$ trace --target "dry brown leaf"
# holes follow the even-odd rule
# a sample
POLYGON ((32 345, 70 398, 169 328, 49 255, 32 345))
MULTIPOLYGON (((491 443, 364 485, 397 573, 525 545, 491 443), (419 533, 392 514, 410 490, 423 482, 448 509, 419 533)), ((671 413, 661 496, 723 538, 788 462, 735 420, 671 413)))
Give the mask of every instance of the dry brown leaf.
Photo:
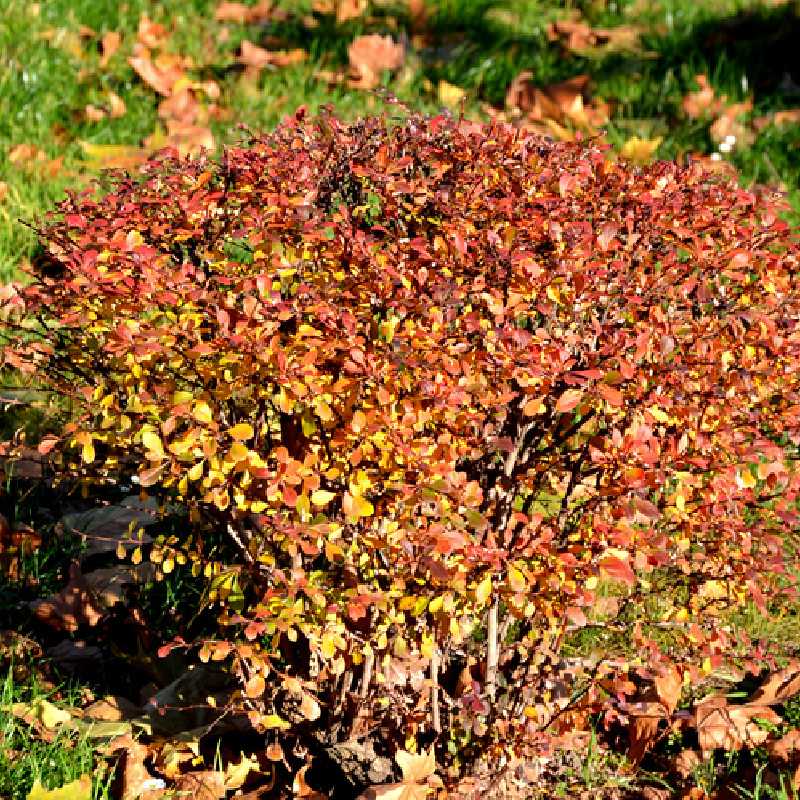
POLYGON ((120 33, 115 31, 109 31, 104 34, 101 41, 101 53, 100 64, 101 68, 105 68, 115 54, 119 49, 122 41, 122 37, 120 33))
POLYGON ((684 749, 677 754, 672 760, 672 767, 676 774, 684 780, 693 775, 695 768, 701 763, 701 759, 699 755, 695 750, 689 749, 684 749))
POLYGON ((352 19, 356 19, 362 16, 367 10, 369 6, 369 0, 338 0, 336 7, 336 18, 338 23, 342 23, 352 19))
POLYGON ((730 751, 740 750, 744 745, 755 746, 763 744, 768 738, 768 732, 754 720, 764 720, 772 724, 779 724, 781 719, 770 706, 752 703, 729 707, 726 698, 714 696, 707 699, 697 705, 695 709, 695 723, 700 749, 705 755, 718 748, 730 751))
POLYGON ((800 694, 800 661, 792 660, 786 667, 770 675, 751 697, 750 702, 765 705, 782 704, 800 694))
POLYGON ((35 161, 42 161, 47 158, 44 151, 32 144, 24 143, 12 147, 8 152, 8 161, 13 164, 25 165, 35 161))
POLYGON ((667 715, 671 715, 675 710, 680 699, 683 685, 683 680, 680 671, 674 666, 665 667, 654 679, 654 684, 657 697, 659 701, 664 707, 667 715))
POLYGON ((268 19, 272 11, 272 2, 269 0, 262 0, 254 5, 250 6, 240 2, 223 2, 218 5, 215 11, 215 20, 222 22, 231 22, 239 24, 250 24, 262 22, 268 19))
POLYGON ((607 29, 593 28, 579 18, 559 20, 549 24, 547 30, 547 34, 549 41, 559 41, 567 50, 581 54, 598 55, 605 53, 636 49, 639 44, 640 30, 634 27, 625 25, 607 29))
POLYGON ((4 181, 0 181, 0 203, 2 203, 8 194, 9 188, 8 183, 4 181))
POLYGON ((712 140, 718 143, 729 137, 734 137, 737 144, 742 145, 752 144, 754 137, 753 132, 739 119, 744 115, 748 114, 752 109, 752 101, 748 100, 740 103, 736 103, 726 106, 712 124, 709 130, 712 140))
POLYGON ((70 569, 70 581, 61 592, 46 599, 31 602, 30 606, 35 616, 44 623, 57 630, 75 632, 82 624, 92 627, 98 624, 112 607, 125 599, 125 588, 130 584, 145 581, 153 576, 153 564, 141 564, 137 566, 122 566, 96 570, 90 573, 82 574, 78 564, 73 564, 70 569))
POLYGON ((196 122, 200 114, 201 108, 191 87, 184 86, 161 101, 158 107, 158 115, 163 119, 173 119, 185 124, 190 124, 196 122))
POLYGON ((177 777, 174 783, 174 788, 178 795, 185 794, 196 800, 223 800, 227 794, 225 783, 225 773, 220 771, 207 770, 205 771, 193 772, 177 777))
POLYGON ((184 123, 178 120, 168 119, 166 123, 166 132, 158 130, 144 140, 145 147, 151 151, 155 151, 167 147, 175 147, 181 157, 198 153, 204 150, 212 150, 216 147, 212 131, 206 126, 184 123))
POLYGON ((137 39, 145 48, 155 48, 159 47, 166 42, 168 35, 166 28, 162 25, 154 22, 149 18, 147 14, 142 14, 140 18, 137 34, 137 39))
POLYGON ((405 58, 405 47, 400 43, 395 43, 391 36, 383 36, 376 34, 358 36, 353 40, 348 48, 349 63, 356 76, 349 83, 352 88, 373 89, 379 86, 384 71, 395 71, 403 65, 405 58))
POLYGON ((723 109, 726 97, 718 98, 709 83, 706 75, 700 74, 694 77, 699 86, 698 90, 687 94, 682 100, 682 108, 689 117, 696 118, 715 115, 723 109))
POLYGON ((240 54, 238 60, 252 76, 256 76, 261 69, 270 66, 281 68, 304 62, 307 57, 307 52, 299 48, 287 51, 271 51, 260 47, 245 39, 241 44, 240 54))
POLYGON ((522 72, 517 76, 509 87, 506 97, 506 106, 510 109, 516 109, 525 114, 530 122, 543 124, 545 132, 565 140, 572 140, 573 134, 563 126, 567 124, 592 132, 607 121, 609 114, 608 106, 601 101, 588 102, 589 75, 578 75, 566 81, 539 88, 534 84, 532 72, 522 72))
POLYGON ((90 719, 106 721, 121 721, 130 719, 136 716, 140 713, 140 708, 130 701, 123 697, 119 696, 108 696, 96 701, 84 709, 84 717, 90 719))
POLYGON ((142 54, 128 58, 128 62, 143 81, 154 90, 165 97, 170 96, 176 83, 185 76, 185 66, 182 58, 168 54, 160 54, 154 62, 148 54, 142 54))
POLYGON ((124 101, 120 96, 113 92, 109 92, 108 98, 109 108, 109 113, 112 118, 119 118, 125 115, 126 111, 126 105, 124 101))
POLYGON ((800 730, 793 728, 783 735, 781 739, 772 742, 768 742, 766 746, 770 756, 785 762, 796 762, 800 761, 800 730))
POLYGON ((163 794, 160 790, 152 788, 154 783, 153 777, 146 767, 144 762, 150 755, 148 747, 134 740, 131 735, 118 738, 109 744, 109 752, 122 751, 122 756, 120 760, 121 786, 121 800, 151 800, 163 794))
POLYGON ((656 740, 660 721, 667 718, 664 706, 659 702, 639 702, 629 710, 629 748, 627 754, 632 763, 638 764, 656 740))

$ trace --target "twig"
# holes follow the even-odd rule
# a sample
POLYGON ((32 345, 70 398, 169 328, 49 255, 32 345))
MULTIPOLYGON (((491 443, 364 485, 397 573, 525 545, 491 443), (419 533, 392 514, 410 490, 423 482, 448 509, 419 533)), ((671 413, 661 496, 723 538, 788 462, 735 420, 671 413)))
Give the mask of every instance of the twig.
POLYGON ((497 671, 499 660, 498 625, 499 603, 499 599, 495 598, 488 612, 487 635, 486 687, 490 698, 493 700, 495 696, 497 671))
POLYGON ((430 667, 431 689, 431 703, 432 727, 437 734, 441 733, 440 707, 439 704, 439 683, 440 653, 438 647, 434 647, 433 653, 431 657, 430 667))

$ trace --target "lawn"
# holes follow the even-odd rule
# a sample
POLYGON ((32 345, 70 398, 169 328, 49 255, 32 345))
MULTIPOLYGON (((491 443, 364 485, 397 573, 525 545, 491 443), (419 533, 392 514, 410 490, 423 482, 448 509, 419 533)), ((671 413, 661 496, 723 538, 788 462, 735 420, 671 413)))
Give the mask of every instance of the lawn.
POLYGON ((796 3, 765 3, 748 0, 566 3, 460 0, 424 4, 415 18, 404 3, 340 1, 337 22, 335 2, 277 2, 269 13, 246 16, 202 0, 154 3, 137 0, 122 4, 105 0, 52 0, 42 3, 7 0, 0 26, 0 279, 13 279, 31 256, 36 238, 30 226, 66 188, 75 188, 102 167, 131 164, 140 148, 152 150, 169 142, 169 125, 186 150, 213 143, 217 148, 241 138, 240 124, 264 130, 303 104, 312 112, 328 103, 349 119, 380 108, 380 96, 353 85, 373 85, 348 69, 348 45, 365 32, 390 35, 404 45, 404 58, 394 71, 376 71, 389 90, 410 107, 432 113, 445 109, 481 120, 497 113, 557 137, 599 135, 635 159, 709 157, 735 169, 744 185, 765 184, 786 190, 796 206, 800 171, 798 107, 800 101, 795 44, 799 26, 796 3), (161 94, 132 67, 130 60, 142 48, 172 76, 161 94), (186 97, 169 82, 179 78, 192 85, 189 103, 163 106, 164 91, 186 97), (279 54, 275 57, 254 56, 240 48, 244 40, 279 54), (510 100, 520 107, 508 107, 509 88, 522 72, 530 74, 510 100))

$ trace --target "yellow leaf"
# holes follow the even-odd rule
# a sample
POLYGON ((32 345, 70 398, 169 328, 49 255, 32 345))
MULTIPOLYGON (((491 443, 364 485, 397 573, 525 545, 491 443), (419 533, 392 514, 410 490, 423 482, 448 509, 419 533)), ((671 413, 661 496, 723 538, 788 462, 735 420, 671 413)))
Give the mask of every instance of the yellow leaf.
POLYGON ((43 725, 47 728, 52 730, 71 721, 72 717, 69 711, 59 708, 45 699, 41 699, 38 704, 37 715, 43 725))
POLYGON ((478 585, 476 588, 476 600, 482 605, 486 603, 492 592, 492 580, 490 575, 487 575, 478 585))
POLYGON ((213 419, 213 414, 209 405, 204 401, 198 401, 195 405, 193 412, 193 417, 199 422, 209 424, 213 419))
POLYGON ((263 695, 266 687, 265 680, 261 673, 255 673, 247 682, 245 686, 245 695, 250 698, 257 698, 263 695))
POLYGON ((645 164, 651 161, 662 140, 662 137, 657 137, 653 139, 645 139, 638 137, 633 137, 626 142, 621 149, 621 155, 625 158, 637 164, 645 164))
POLYGON ((254 436, 254 430, 251 424, 244 422, 233 426, 228 432, 232 438, 241 441, 246 441, 254 436))
POLYGON ((88 432, 80 432, 75 438, 76 443, 82 445, 81 457, 85 464, 92 463, 95 458, 95 450, 93 444, 92 434, 88 432))
POLYGON ((263 726, 268 729, 285 729, 290 727, 289 723, 276 714, 269 714, 260 718, 260 721, 263 726))
POLYGON ((516 567, 512 565, 509 565, 508 576, 509 585, 512 590, 516 592, 521 592, 527 590, 527 583, 524 574, 516 567))
POLYGON ((182 405, 190 402, 193 398, 193 394, 188 391, 182 391, 178 390, 173 393, 172 401, 173 405, 182 405))
POLYGON ((662 423, 666 423, 669 419, 669 415, 657 406, 650 406, 647 410, 658 422, 662 423))
POLYGON ((157 433, 149 430, 142 433, 142 443, 148 451, 148 455, 154 455, 159 458, 165 457, 165 454, 161 440, 157 433))
POLYGON ((361 411, 359 410, 354 413, 351 423, 352 430, 356 433, 358 433, 366 427, 367 421, 366 415, 361 411))
POLYGON ((92 794, 92 785, 91 776, 84 775, 79 778, 58 788, 50 790, 45 789, 38 780, 34 781, 33 785, 27 796, 27 800, 91 800, 92 794))
POLYGON ((204 461, 200 461, 188 470, 187 475, 188 479, 192 481, 197 481, 202 478, 203 474, 204 461))
POLYGON ((434 774, 436 770, 436 763, 433 748, 426 752, 424 751, 420 754, 411 753, 404 750, 400 750, 395 754, 395 759, 402 772, 403 783, 413 783, 423 781, 434 774))
POLYGON ((323 636, 321 646, 321 655, 327 660, 333 658, 337 650, 335 641, 333 637, 327 634, 323 636))
POLYGON ((458 107, 466 95, 466 91, 462 88, 456 85, 449 83, 444 80, 440 80, 437 89, 437 95, 440 104, 453 108, 458 107))
POLYGON ((444 595, 439 595, 430 601, 428 606, 428 610, 432 613, 436 613, 442 608, 444 601, 444 595))
POLYGON ((242 443, 236 440, 229 450, 229 457, 232 462, 238 463, 247 459, 248 455, 248 448, 242 443))
POLYGON ((245 782, 251 771, 258 772, 260 768, 258 761, 242 754, 240 764, 229 763, 225 772, 224 785, 226 790, 232 790, 241 788, 245 782))
POLYGON ((343 510, 347 517, 358 519, 358 518, 371 516, 374 512, 374 506, 365 498, 359 494, 352 494, 349 491, 344 493, 343 504, 343 510))
POLYGON ((332 501, 336 497, 335 493, 325 490, 320 489, 313 492, 311 496, 311 502, 318 507, 323 507, 332 501))

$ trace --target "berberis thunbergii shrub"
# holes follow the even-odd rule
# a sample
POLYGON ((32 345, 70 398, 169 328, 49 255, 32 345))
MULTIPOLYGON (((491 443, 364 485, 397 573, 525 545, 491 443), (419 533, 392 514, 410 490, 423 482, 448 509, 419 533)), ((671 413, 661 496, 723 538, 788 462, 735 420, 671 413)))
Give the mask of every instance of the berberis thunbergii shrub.
POLYGON ((664 717, 673 712, 682 683, 749 651, 724 612, 752 601, 764 607, 785 579, 784 537, 797 522, 800 353, 798 242, 768 201, 693 168, 663 162, 643 170, 613 160, 594 144, 556 144, 509 128, 414 117, 398 123, 375 117, 348 126, 329 116, 310 121, 299 114, 272 133, 226 151, 220 159, 160 156, 104 194, 88 192, 67 198, 40 231, 51 260, 47 272, 6 300, 6 312, 25 329, 5 350, 6 365, 33 371, 79 409, 63 436, 62 472, 86 480, 138 480, 142 490, 192 510, 185 541, 154 547, 150 555, 168 571, 176 559, 197 562, 197 581, 210 581, 221 610, 219 641, 197 645, 201 659, 220 658, 242 679, 241 703, 258 729, 274 729, 284 744, 310 737, 331 744, 368 731, 390 749, 435 740, 440 774, 454 781, 478 755, 495 760, 600 714, 620 718, 637 683, 624 679, 627 667, 658 678, 664 717), (587 625, 622 633, 638 655, 627 663, 559 662, 562 645, 587 625), (212 523, 228 535, 236 560, 205 564, 199 525, 212 523), (566 692, 557 670, 571 667, 566 692))

